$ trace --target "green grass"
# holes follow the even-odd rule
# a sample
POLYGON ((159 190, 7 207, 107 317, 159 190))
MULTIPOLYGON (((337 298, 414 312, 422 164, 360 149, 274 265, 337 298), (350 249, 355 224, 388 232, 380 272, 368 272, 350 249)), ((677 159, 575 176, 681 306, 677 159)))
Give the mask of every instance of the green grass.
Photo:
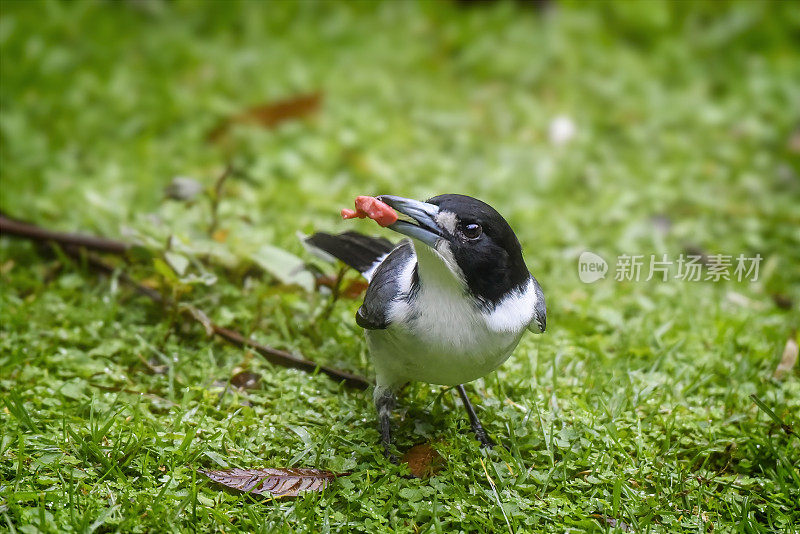
MULTIPOLYGON (((434 479, 414 480, 382 458, 370 394, 342 388, 326 378, 270 366, 258 357, 205 336, 200 326, 184 325, 113 278, 98 278, 83 264, 6 237, 0 243, 0 526, 17 532, 152 531, 372 531, 429 532, 613 531, 604 517, 643 532, 799 532, 800 438, 789 435, 749 397, 754 393, 777 417, 800 433, 800 382, 796 367, 783 382, 771 379, 784 345, 800 321, 800 195, 799 160, 800 12, 790 3, 560 3, 548 13, 510 3, 462 8, 446 3, 304 3, 4 2, 0 5, 0 209, 54 229, 90 232, 144 243, 158 256, 168 240, 193 262, 188 273, 216 275, 213 285, 172 283, 174 293, 208 312, 214 320, 271 345, 365 375, 371 374, 362 334, 352 318, 359 301, 338 301, 326 318, 330 296, 280 285, 249 261, 260 245, 271 243, 307 259, 295 232, 380 229, 366 222, 341 222, 336 214, 358 194, 390 193, 422 199, 446 191, 475 195, 498 207, 518 232, 527 260, 548 298, 548 332, 527 336, 505 366, 471 386, 487 430, 509 448, 480 452, 453 392, 420 383, 405 389, 395 424, 399 449, 431 440, 448 463, 434 479), (758 282, 614 282, 614 258, 623 253, 679 256, 688 246, 715 253, 764 257, 758 282), (275 501, 230 493, 202 479, 197 468, 299 466, 353 471, 321 494, 275 501), (225 144, 208 144, 206 134, 222 118, 253 105, 317 89, 325 94, 319 114, 272 130, 240 125, 225 144), (224 243, 208 239, 209 206, 205 198, 189 204, 164 201, 163 188, 177 175, 190 176, 210 187, 231 158, 241 173, 227 183, 219 212, 224 243), (611 261, 610 277, 589 286, 577 280, 577 256, 589 249, 611 261), (579 131, 573 142, 556 148, 547 137, 548 124, 558 115, 573 117, 579 131), (262 376, 255 390, 223 392, 222 384, 243 367, 262 376), (792 301, 788 311, 776 305, 774 297, 792 301)), ((135 278, 165 285, 150 259, 140 259, 128 267, 135 278)))

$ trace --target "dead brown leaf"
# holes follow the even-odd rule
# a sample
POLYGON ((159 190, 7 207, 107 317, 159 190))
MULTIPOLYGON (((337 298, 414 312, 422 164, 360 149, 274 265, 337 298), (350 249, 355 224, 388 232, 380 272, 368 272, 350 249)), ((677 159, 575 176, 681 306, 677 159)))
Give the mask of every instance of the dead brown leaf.
POLYGON ((318 287, 325 286, 323 287, 333 288, 336 286, 337 280, 337 276, 323 275, 318 275, 315 280, 318 287))
MULTIPOLYGON (((368 281, 360 279, 350 280, 344 288, 340 289, 339 296, 350 299, 358 299, 368 287, 368 281)), ((327 275, 317 276, 316 280, 317 286, 324 286, 332 289, 336 287, 337 281, 337 277, 327 275)))
POLYGON ((359 298, 362 294, 368 287, 368 282, 358 279, 360 280, 353 280, 341 291, 341 295, 347 298, 354 299, 359 298))
POLYGON ((151 374, 161 375, 162 374, 166 374, 168 370, 168 366, 161 364, 154 358, 148 360, 144 358, 141 354, 137 354, 138 358, 147 368, 151 374))
POLYGON ((790 296, 782 294, 775 293, 771 295, 774 303, 780 308, 786 310, 790 310, 793 306, 793 302, 790 296))
POLYGON ((296 497, 300 492, 313 491, 321 491, 329 485, 331 481, 337 477, 346 475, 350 473, 334 473, 330 471, 310 468, 287 468, 241 469, 235 468, 224 470, 198 470, 198 472, 206 476, 215 482, 244 493, 259 494, 268 493, 276 497, 296 497))
POLYGON ((225 229, 218 229, 212 233, 212 239, 217 242, 221 243, 225 243, 227 239, 229 234, 229 230, 225 229))
POLYGON ((793 369, 798 359, 798 345, 795 334, 787 340, 782 357, 772 376, 777 380, 783 380, 793 369))
POLYGON ((249 108, 242 112, 224 120, 208 134, 207 139, 211 142, 216 142, 226 134, 233 124, 253 124, 268 128, 273 128, 283 122, 304 117, 313 114, 319 109, 322 99, 322 93, 317 92, 310 94, 302 95, 249 108))
POLYGON ((403 462, 408 464, 409 470, 414 477, 422 479, 428 478, 438 473, 445 466, 445 459, 428 443, 422 443, 414 446, 405 453, 402 458, 403 462))
POLYGON ((233 375, 231 379, 231 384, 236 387, 244 389, 253 389, 257 388, 261 378, 260 375, 247 371, 242 371, 233 375))

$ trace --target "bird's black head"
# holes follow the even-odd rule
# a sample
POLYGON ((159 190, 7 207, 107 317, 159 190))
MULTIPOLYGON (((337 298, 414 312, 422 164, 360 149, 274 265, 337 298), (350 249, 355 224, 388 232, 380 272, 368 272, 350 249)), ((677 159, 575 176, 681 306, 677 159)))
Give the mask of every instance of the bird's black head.
POLYGON ((377 197, 402 214, 409 216, 414 222, 401 220, 391 225, 392 229, 421 241, 433 249, 447 261, 454 261, 460 271, 469 290, 476 296, 490 303, 497 303, 508 291, 527 283, 530 275, 524 260, 518 239, 506 220, 493 208, 484 202, 465 195, 447 194, 431 198, 425 203, 387 195, 377 197))

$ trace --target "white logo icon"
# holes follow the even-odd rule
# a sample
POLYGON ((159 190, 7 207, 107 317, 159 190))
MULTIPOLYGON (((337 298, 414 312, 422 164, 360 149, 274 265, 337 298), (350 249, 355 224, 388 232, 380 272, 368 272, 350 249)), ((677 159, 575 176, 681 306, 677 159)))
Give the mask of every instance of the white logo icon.
POLYGON ((588 251, 584 251, 579 258, 579 268, 578 272, 579 278, 583 283, 592 283, 604 277, 608 270, 608 265, 604 259, 598 255, 588 251))

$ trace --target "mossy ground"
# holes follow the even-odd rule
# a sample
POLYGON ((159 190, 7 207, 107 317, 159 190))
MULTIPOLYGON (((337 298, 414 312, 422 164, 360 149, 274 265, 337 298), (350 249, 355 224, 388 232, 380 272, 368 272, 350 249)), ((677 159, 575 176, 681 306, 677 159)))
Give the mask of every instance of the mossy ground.
POLYGON ((398 449, 431 441, 447 461, 439 475, 426 480, 404 478, 405 470, 382 459, 370 394, 346 389, 326 378, 275 367, 178 320, 113 278, 98 278, 86 265, 9 238, 0 239, 0 426, 0 527, 23 532, 154 531, 603 531, 623 523, 637 532, 798 531, 800 439, 787 434, 752 402, 753 393, 799 433, 800 382, 796 368, 781 382, 771 376, 797 323, 800 298, 800 137, 800 11, 790 3, 558 2, 545 12, 519 4, 272 2, 3 2, 0 7, 2 211, 55 229, 88 232, 145 243, 158 257, 168 238, 209 285, 172 280, 148 258, 127 267, 131 274, 207 311, 213 320, 271 345, 362 374, 371 373, 361 332, 352 318, 359 301, 341 299, 330 309, 328 295, 280 285, 252 261, 262 244, 273 244, 310 261, 295 233, 352 229, 380 233, 375 225, 340 221, 336 214, 358 194, 390 193, 419 199, 450 191, 477 196, 497 207, 513 225, 548 300, 548 332, 527 336, 505 366, 471 386, 488 431, 507 447, 480 452, 453 391, 414 383, 403 394, 396 427, 398 449), (619 254, 665 254, 675 260, 690 247, 712 254, 763 256, 758 282, 616 282, 614 261, 619 254), (202 479, 198 467, 304 466, 354 472, 322 493, 278 501, 228 493, 202 479), (324 95, 317 114, 270 129, 238 124, 222 142, 208 143, 207 134, 223 118, 253 105, 315 90, 324 95), (229 160, 241 171, 224 185, 216 240, 207 236, 211 214, 206 196, 188 204, 164 200, 164 187, 176 176, 190 176, 210 188, 229 160), (584 285, 577 276, 577 256, 588 249, 611 262, 607 279, 584 285), (258 389, 226 392, 220 386, 242 367, 262 376, 258 389), (557 116, 568 116, 577 128, 572 141, 555 147, 547 132, 557 116))

